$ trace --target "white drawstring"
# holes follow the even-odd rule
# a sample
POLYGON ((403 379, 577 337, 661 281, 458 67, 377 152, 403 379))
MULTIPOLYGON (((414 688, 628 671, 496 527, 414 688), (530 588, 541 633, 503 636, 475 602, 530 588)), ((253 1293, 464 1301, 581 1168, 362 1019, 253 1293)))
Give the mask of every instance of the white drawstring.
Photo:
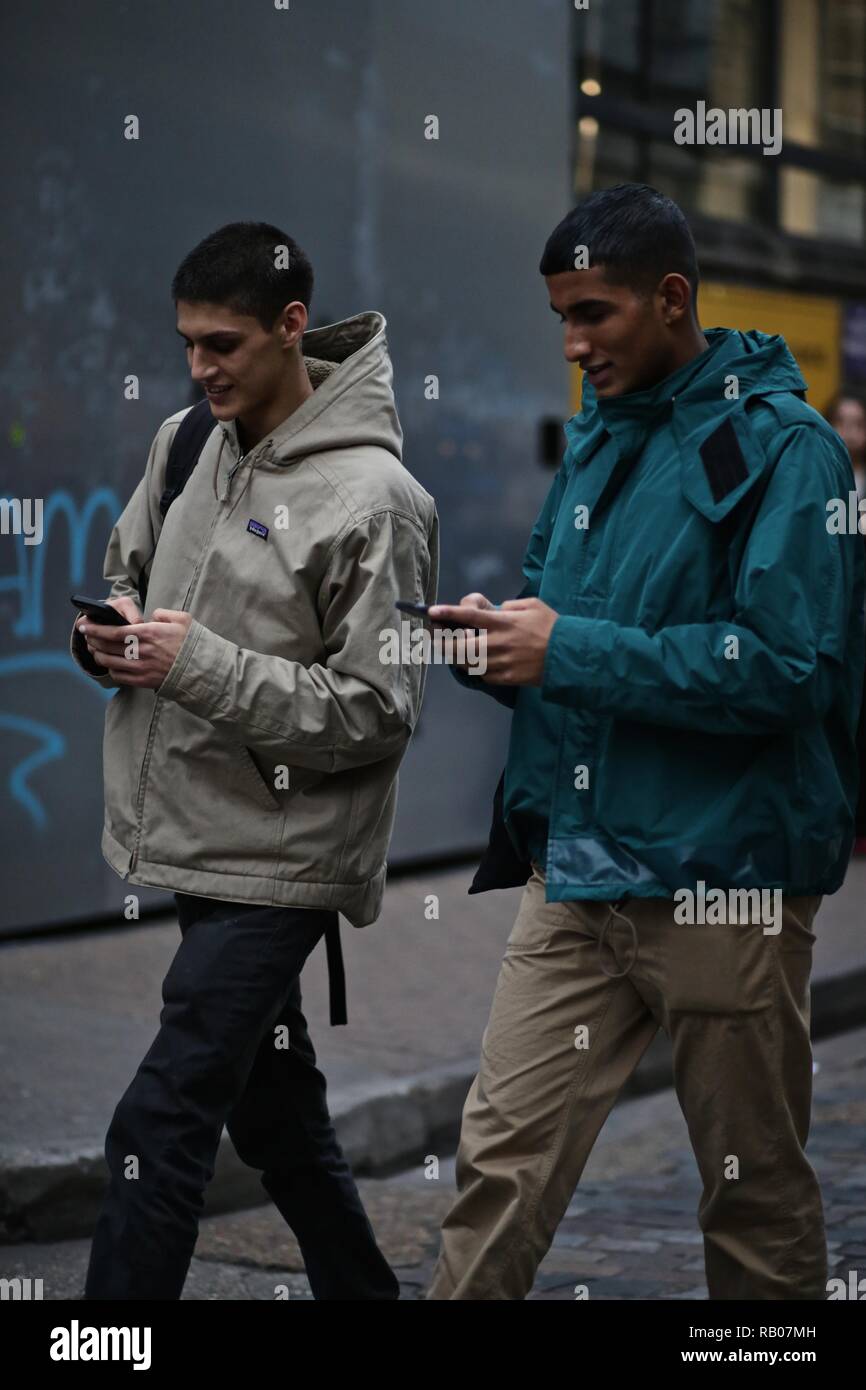
POLYGON ((631 970, 638 957, 638 941, 636 929, 632 921, 618 911, 618 907, 627 900, 627 896, 610 905, 610 912, 604 924, 598 943, 598 951, 599 965, 605 975, 612 979, 625 977, 631 970), (602 950, 605 937, 614 917, 626 923, 632 933, 633 941, 633 955, 626 969, 621 971, 610 971, 605 968, 602 955, 602 950))

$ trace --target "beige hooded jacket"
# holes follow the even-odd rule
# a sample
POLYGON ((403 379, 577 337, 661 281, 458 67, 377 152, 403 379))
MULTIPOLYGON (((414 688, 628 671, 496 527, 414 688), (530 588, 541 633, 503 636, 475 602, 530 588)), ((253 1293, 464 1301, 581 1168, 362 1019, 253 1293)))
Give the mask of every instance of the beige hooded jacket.
POLYGON ((132 882, 237 902, 339 909, 356 928, 372 923, 380 911, 397 796, 398 770, 420 710, 427 667, 382 663, 380 632, 401 627, 397 598, 435 603, 438 578, 438 521, 434 501, 401 464, 401 443, 383 315, 367 312, 305 334, 302 347, 314 394, 242 458, 234 422, 216 425, 183 491, 162 521, 159 509, 169 447, 184 410, 164 421, 151 446, 146 472, 112 531, 103 565, 111 596, 137 596, 138 575, 154 551, 144 618, 158 608, 188 611, 194 619, 171 668, 157 691, 120 685, 93 662, 80 632, 71 635, 71 654, 101 685, 118 687, 106 710, 103 749, 105 808, 102 854, 118 874, 132 882))

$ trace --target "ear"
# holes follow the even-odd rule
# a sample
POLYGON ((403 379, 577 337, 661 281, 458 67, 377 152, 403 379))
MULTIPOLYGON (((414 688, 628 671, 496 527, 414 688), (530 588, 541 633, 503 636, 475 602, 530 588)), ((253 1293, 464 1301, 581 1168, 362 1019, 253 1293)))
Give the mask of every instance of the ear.
POLYGON ((308 322, 308 315, 305 306, 299 301, 292 301, 281 310, 280 327, 280 335, 283 342, 289 346, 298 346, 307 328, 308 322))
POLYGON ((661 295, 662 311, 666 324, 671 325, 688 315, 692 297, 690 284, 686 277, 676 272, 670 272, 660 283, 659 290, 661 295))

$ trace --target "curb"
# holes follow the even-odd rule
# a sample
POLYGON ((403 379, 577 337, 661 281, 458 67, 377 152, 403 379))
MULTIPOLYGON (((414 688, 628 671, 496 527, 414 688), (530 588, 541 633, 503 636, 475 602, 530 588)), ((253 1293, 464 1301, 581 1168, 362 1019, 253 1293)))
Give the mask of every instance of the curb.
MULTIPOLYGON (((339 1144, 356 1175, 382 1175, 421 1160, 430 1152, 454 1152, 464 1101, 477 1070, 478 1058, 474 1056, 401 1078, 384 1078, 328 1096, 339 1144)), ((107 1183, 107 1172, 102 1146, 70 1154, 55 1150, 0 1152, 0 1244, 80 1238, 91 1236, 107 1183)), ((866 972, 865 968, 812 982, 812 1036, 815 1041, 866 1024, 866 972)), ((256 1207, 269 1200, 260 1183, 259 1173, 240 1162, 225 1132, 220 1142, 213 1178, 207 1188, 203 1216, 256 1207)), ((673 1085, 668 1037, 659 1032, 621 1095, 628 1097, 648 1094, 673 1085)))

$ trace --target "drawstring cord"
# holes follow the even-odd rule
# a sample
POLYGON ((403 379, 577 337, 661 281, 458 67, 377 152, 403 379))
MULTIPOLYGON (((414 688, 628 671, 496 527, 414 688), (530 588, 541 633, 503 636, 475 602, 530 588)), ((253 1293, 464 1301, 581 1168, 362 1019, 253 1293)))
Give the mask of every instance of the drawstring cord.
POLYGON ((610 979, 622 978, 629 974, 637 959, 638 953, 638 941, 636 929, 633 922, 617 910, 628 900, 628 894, 611 904, 609 914, 604 924, 598 943, 598 955, 599 965, 604 974, 610 979), (632 934, 633 942, 633 952, 632 957, 625 969, 620 971, 611 971, 605 968, 602 956, 604 940, 609 928, 612 924, 614 917, 627 924, 632 934))

